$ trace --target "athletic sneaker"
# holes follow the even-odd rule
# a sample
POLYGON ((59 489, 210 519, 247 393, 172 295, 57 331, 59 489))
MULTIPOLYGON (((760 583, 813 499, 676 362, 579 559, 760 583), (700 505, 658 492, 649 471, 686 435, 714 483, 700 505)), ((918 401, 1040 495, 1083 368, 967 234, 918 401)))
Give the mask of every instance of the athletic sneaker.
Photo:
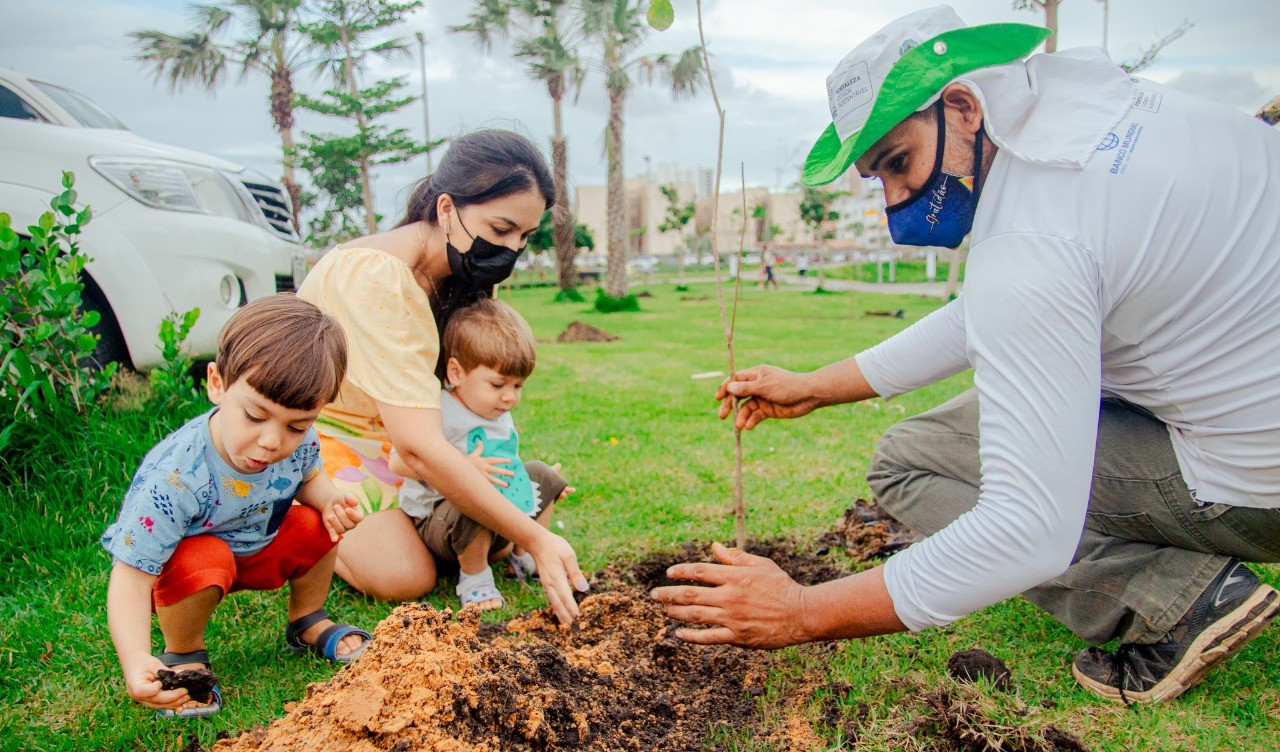
POLYGON ((1264 628, 1280 609, 1280 593, 1264 584, 1242 563, 1233 559, 1216 577, 1162 642, 1151 644, 1122 644, 1115 654, 1093 647, 1078 652, 1073 663, 1073 674, 1081 686, 1105 698, 1126 703, 1158 703, 1175 698, 1200 681, 1209 669, 1237 652, 1264 628))

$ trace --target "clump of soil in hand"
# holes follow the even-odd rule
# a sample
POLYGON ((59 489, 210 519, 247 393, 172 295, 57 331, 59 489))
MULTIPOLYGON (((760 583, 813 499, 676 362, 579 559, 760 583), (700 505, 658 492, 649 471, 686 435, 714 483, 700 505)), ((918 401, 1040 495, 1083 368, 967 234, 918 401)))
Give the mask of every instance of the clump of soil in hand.
POLYGON ((951 656, 947 663, 947 673, 956 681, 972 683, 982 678, 989 680, 995 689, 1003 691, 1008 689, 1011 678, 1011 672, 1001 660, 988 652, 978 649, 972 649, 957 652, 951 656))
POLYGON ((641 589, 622 587, 582 599, 579 618, 571 628, 561 628, 548 608, 510 621, 503 630, 480 629, 479 610, 470 607, 456 614, 418 603, 399 606, 376 629, 374 639, 361 657, 329 681, 310 685, 305 699, 264 731, 217 744, 216 750, 334 751, 345 750, 444 750, 450 752, 539 752, 556 750, 645 751, 702 750, 718 725, 738 730, 757 722, 756 702, 774 655, 724 646, 705 647, 684 643, 673 636, 674 624, 641 589))
POLYGON ((859 562, 865 562, 873 558, 888 556, 912 544, 923 540, 924 536, 894 519, 878 505, 858 498, 845 512, 832 531, 823 535, 818 542, 825 546, 837 546, 843 548, 850 557, 859 562))
POLYGON ((185 687, 192 701, 200 703, 207 703, 211 698, 212 689, 217 683, 215 675, 208 668, 200 668, 178 671, 167 669, 156 670, 156 678, 161 684, 162 690, 171 690, 185 687))
POLYGON ((558 336, 556 341, 564 343, 587 342, 610 342, 618 339, 618 337, 604 330, 579 321, 574 321, 558 336))

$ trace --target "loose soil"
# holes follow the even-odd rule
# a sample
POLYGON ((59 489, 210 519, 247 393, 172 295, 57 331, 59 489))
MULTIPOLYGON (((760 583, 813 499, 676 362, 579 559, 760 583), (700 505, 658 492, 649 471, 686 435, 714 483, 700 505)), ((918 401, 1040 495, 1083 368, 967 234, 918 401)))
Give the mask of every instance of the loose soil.
POLYGON ((605 342, 616 341, 618 337, 604 330, 579 321, 575 321, 570 323, 564 331, 558 336, 556 341, 564 343, 585 342, 605 342))
MULTIPOLYGON (((439 750, 443 752, 540 752, 544 750, 675 751, 710 749, 716 733, 740 733, 762 722, 757 700, 777 655, 725 646, 695 646, 674 638, 676 625, 648 595, 649 588, 668 583, 664 570, 675 562, 711 560, 707 547, 689 543, 677 551, 654 555, 632 565, 607 568, 593 578, 593 594, 580 601, 580 617, 571 628, 560 628, 547 608, 501 625, 481 622, 474 607, 455 613, 421 604, 400 605, 375 629, 375 637, 360 659, 327 682, 309 685, 307 695, 281 720, 216 745, 215 750, 396 750, 439 750)), ((813 583, 841 576, 845 571, 781 541, 760 541, 747 546, 751 552, 772 557, 799 581, 813 583)))
MULTIPOLYGON (((289 704, 284 718, 215 744, 214 750, 330 751, 538 752, 560 750, 687 752, 725 748, 727 739, 754 739, 779 752, 853 748, 859 739, 902 741, 888 745, 960 752, 991 749, 1013 752, 1084 752, 1077 738, 1055 726, 1034 722, 1011 730, 984 701, 980 688, 939 677, 935 686, 907 686, 893 716, 869 725, 869 712, 851 685, 808 679, 771 685, 765 702, 766 682, 780 655, 725 646, 695 646, 674 638, 676 625, 647 594, 650 589, 671 583, 665 572, 675 562, 712 561, 708 546, 690 542, 677 550, 606 568, 592 577, 592 594, 580 600, 580 617, 571 628, 558 627, 548 608, 502 623, 483 622, 474 606, 456 613, 422 604, 402 604, 381 623, 363 656, 326 682, 309 685, 304 700, 289 704)), ((900 534, 873 505, 855 504, 818 548, 781 540, 752 541, 746 550, 772 558, 799 583, 814 584, 846 575, 847 559, 828 556, 836 541, 858 561, 871 547, 843 545, 849 540, 880 539, 881 549, 900 534), (877 527, 875 535, 859 535, 858 526, 877 527)), ((833 645, 816 645, 804 650, 833 650, 833 645)))
POLYGON ((1000 659, 981 649, 971 649, 954 653, 947 663, 947 673, 958 682, 972 683, 982 679, 987 680, 997 690, 1007 690, 1012 676, 1010 671, 1000 659))
POLYGON ((823 546, 842 548, 853 560, 862 563, 874 558, 888 556, 916 542, 923 540, 923 536, 905 525, 895 520, 876 504, 859 498, 844 513, 842 519, 836 523, 834 530, 825 534, 818 541, 823 546))

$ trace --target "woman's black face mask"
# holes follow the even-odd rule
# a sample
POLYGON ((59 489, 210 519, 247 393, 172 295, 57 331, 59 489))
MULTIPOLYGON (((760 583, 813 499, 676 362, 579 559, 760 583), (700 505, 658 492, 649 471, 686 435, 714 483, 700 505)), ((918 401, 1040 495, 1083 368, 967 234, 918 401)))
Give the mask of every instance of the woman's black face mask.
POLYGON ((485 291, 507 279, 513 271, 520 253, 504 246, 496 245, 482 237, 471 234, 462 222, 459 213, 458 218, 460 226, 473 240, 470 250, 465 253, 461 252, 450 242, 446 241, 447 258, 453 278, 464 288, 476 291, 485 291))

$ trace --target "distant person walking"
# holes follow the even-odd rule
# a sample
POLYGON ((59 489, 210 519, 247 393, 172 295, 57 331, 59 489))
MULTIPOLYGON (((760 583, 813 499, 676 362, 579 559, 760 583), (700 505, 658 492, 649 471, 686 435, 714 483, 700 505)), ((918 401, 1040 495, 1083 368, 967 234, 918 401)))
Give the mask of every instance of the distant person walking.
POLYGON ((810 260, 807 254, 802 253, 798 255, 796 262, 796 267, 798 275, 802 280, 807 277, 810 260))
POLYGON ((778 289, 778 283, 774 274, 774 267, 776 264, 776 257, 770 250, 765 250, 762 254, 761 260, 762 268, 762 276, 760 285, 767 290, 772 285, 774 289, 778 289))

